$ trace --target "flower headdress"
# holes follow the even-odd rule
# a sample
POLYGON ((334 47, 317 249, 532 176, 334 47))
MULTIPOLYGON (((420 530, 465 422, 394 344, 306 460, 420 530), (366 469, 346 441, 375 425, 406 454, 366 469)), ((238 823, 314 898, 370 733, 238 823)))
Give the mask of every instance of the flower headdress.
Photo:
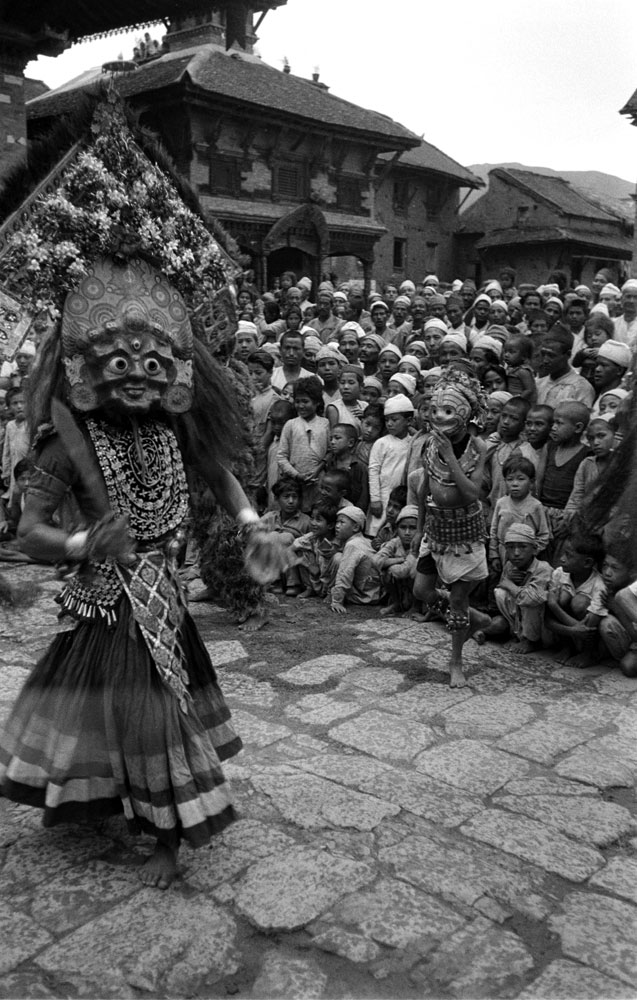
POLYGON ((0 282, 34 314, 46 310, 56 318, 68 293, 77 289, 97 258, 111 255, 116 258, 142 257, 165 275, 183 297, 191 311, 201 308, 227 283, 232 264, 200 217, 184 202, 170 176, 147 157, 133 137, 117 95, 112 92, 95 108, 89 140, 77 143, 52 175, 31 195, 26 204, 4 227, 0 239, 0 282))

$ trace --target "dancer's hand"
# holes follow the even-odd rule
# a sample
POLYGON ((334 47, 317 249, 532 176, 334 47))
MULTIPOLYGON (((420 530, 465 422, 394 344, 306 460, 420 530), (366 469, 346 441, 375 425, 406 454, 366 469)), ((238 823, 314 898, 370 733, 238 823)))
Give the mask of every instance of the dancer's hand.
POLYGON ((129 531, 128 517, 109 514, 98 522, 90 531, 88 541, 88 550, 89 558, 98 562, 110 556, 124 565, 132 565, 135 561, 135 542, 129 531))
POLYGON ((291 548, 290 536, 286 536, 255 525, 249 532, 244 557, 245 567, 250 576, 258 583, 265 584, 275 581, 296 562, 296 558, 291 548))

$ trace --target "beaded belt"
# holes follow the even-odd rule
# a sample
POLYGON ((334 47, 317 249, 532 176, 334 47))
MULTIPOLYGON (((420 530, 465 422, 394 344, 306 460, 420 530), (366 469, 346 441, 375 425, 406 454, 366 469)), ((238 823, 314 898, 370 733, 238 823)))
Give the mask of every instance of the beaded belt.
POLYGON ((453 551, 457 555, 472 552, 472 544, 484 543, 486 535, 486 525, 481 503, 476 501, 468 505, 454 508, 441 508, 429 505, 426 513, 425 530, 431 552, 443 553, 453 551))

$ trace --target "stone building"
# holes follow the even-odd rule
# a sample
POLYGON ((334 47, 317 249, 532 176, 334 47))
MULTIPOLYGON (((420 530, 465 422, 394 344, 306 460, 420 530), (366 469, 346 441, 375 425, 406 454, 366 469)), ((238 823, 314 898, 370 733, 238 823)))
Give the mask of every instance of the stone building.
POLYGON ((589 284, 600 267, 611 267, 615 274, 623 275, 632 252, 632 226, 622 217, 588 199, 563 178, 510 168, 497 168, 490 171, 487 191, 471 205, 461 217, 456 238, 458 268, 462 274, 475 277, 477 281, 488 275, 497 274, 503 265, 515 268, 518 282, 542 283, 554 269, 565 270, 570 280, 589 284))
POLYGON ((456 276, 454 253, 454 234, 458 224, 458 213, 461 202, 461 189, 477 189, 484 186, 483 181, 432 144, 422 140, 418 146, 399 155, 381 154, 376 169, 376 218, 388 231, 380 238, 376 254, 375 272, 383 282, 392 277, 400 281, 406 277, 421 279, 428 273, 435 273, 447 280, 456 276))

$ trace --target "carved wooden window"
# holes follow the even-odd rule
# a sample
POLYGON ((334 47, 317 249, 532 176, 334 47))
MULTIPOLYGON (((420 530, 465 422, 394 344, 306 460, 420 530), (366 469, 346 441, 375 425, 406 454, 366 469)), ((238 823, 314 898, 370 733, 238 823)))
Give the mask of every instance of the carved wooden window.
POLYGON ((215 154, 210 161, 210 190, 212 194, 238 196, 241 188, 241 178, 238 161, 234 157, 215 154))
POLYGON ((359 178, 348 176, 342 176, 338 178, 337 187, 337 206, 341 209, 356 212, 360 211, 361 207, 361 184, 359 178))
POLYGON ((279 200, 296 201, 304 200, 308 196, 309 190, 309 179, 306 165, 300 162, 287 162, 274 164, 272 176, 272 193, 274 198, 279 200))

